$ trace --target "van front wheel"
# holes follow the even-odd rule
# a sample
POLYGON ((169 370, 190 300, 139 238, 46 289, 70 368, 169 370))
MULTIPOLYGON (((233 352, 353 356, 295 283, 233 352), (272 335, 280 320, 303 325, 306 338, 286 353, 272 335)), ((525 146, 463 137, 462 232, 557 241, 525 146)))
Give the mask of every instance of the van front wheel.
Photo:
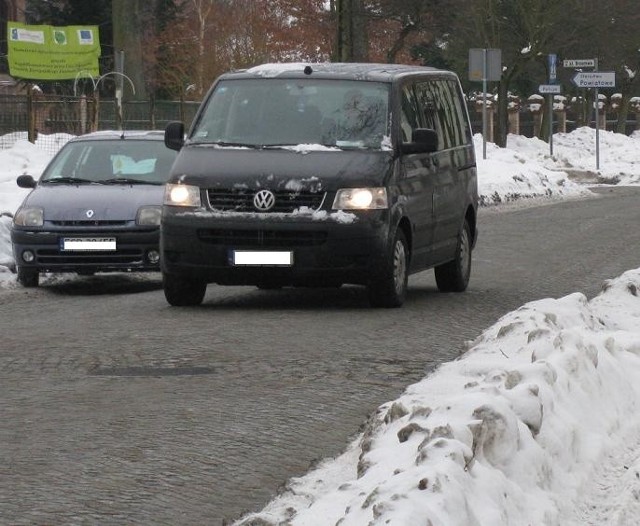
POLYGON ((206 281, 199 280, 172 275, 163 273, 163 285, 165 297, 168 303, 173 306, 195 306, 202 303, 206 290, 207 285, 206 281))
POLYGON ((459 236, 458 243, 456 248, 455 259, 445 264, 438 266, 434 268, 436 283, 440 292, 463 292, 467 288, 470 278, 472 253, 470 228, 466 219, 459 236))
POLYGON ((404 302, 406 296, 408 277, 409 254, 407 241, 403 231, 399 229, 396 233, 390 252, 382 266, 371 278, 368 285, 368 291, 369 301, 372 307, 380 307, 387 308, 400 307, 404 302))

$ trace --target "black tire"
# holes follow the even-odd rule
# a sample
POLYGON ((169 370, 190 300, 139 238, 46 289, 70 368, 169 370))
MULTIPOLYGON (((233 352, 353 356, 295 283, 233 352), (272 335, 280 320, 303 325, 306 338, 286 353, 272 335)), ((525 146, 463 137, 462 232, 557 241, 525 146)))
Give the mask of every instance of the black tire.
POLYGON ((39 273, 37 269, 25 267, 17 266, 17 280, 21 285, 25 287, 30 288, 38 287, 39 283, 39 273))
POLYGON ((202 303, 206 290, 207 285, 206 281, 182 277, 163 273, 163 286, 165 297, 168 303, 173 306, 196 306, 202 303))
POLYGON ((467 287, 470 279, 472 255, 471 232, 468 222, 465 220, 464 224, 459 236, 458 243, 456 248, 455 259, 445 264, 438 266, 434 268, 436 283, 440 292, 463 292, 467 287))
POLYGON ((398 229, 395 235, 393 243, 385 261, 379 271, 373 276, 368 285, 368 294, 370 306, 380 308, 391 308, 400 307, 405 301, 407 288, 409 260, 410 256, 407 243, 406 238, 402 230, 398 229))

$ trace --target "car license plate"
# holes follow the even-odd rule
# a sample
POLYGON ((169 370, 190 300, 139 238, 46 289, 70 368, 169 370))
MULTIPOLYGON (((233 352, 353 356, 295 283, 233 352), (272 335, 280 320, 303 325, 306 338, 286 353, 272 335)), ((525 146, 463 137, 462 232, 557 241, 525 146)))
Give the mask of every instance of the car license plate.
POLYGON ((293 251, 261 251, 233 250, 230 255, 230 264, 236 266, 293 266, 293 251))
POLYGON ((60 248, 64 251, 116 251, 116 237, 78 237, 76 238, 62 238, 60 241, 60 248))

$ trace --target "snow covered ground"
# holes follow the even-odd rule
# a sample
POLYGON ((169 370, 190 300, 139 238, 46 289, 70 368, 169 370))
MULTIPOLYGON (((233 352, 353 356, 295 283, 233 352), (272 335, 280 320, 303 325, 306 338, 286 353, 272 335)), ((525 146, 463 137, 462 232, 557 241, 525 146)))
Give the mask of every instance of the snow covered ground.
MULTIPOLYGON (((490 526, 587 525, 630 526, 640 523, 640 421, 634 417, 640 406, 640 268, 605 282, 601 294, 590 300, 580 293, 532 302, 506 315, 477 338, 456 361, 444 364, 426 378, 408 388, 400 398, 382 405, 368 423, 365 432, 347 447, 342 456, 327 460, 306 475, 290 480, 285 490, 262 510, 237 522, 238 526, 287 524, 305 526, 384 524, 442 526, 490 526)), ((640 134, 629 137, 600 131, 600 170, 596 171, 594 130, 583 128, 571 133, 554 135, 554 156, 550 157, 548 143, 511 135, 506 150, 487 144, 487 159, 482 159, 482 139, 476 136, 482 206, 524 206, 540 199, 578 198, 591 194, 585 184, 640 184, 640 134)), ((50 156, 23 140, 10 149, 0 151, 0 213, 6 212, 0 219, 0 289, 16 287, 9 238, 10 217, 27 191, 15 187, 15 178, 24 172, 38 176, 50 156)))

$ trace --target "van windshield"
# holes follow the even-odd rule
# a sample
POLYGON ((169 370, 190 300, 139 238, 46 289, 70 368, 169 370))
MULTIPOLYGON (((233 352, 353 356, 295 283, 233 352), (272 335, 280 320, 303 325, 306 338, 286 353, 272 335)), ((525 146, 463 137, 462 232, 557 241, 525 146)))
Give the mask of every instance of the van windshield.
POLYGON ((219 82, 208 101, 190 137, 190 143, 261 148, 316 144, 330 147, 380 149, 388 145, 389 128, 388 105, 390 85, 384 83, 342 80, 261 78, 257 79, 227 80, 219 82))

